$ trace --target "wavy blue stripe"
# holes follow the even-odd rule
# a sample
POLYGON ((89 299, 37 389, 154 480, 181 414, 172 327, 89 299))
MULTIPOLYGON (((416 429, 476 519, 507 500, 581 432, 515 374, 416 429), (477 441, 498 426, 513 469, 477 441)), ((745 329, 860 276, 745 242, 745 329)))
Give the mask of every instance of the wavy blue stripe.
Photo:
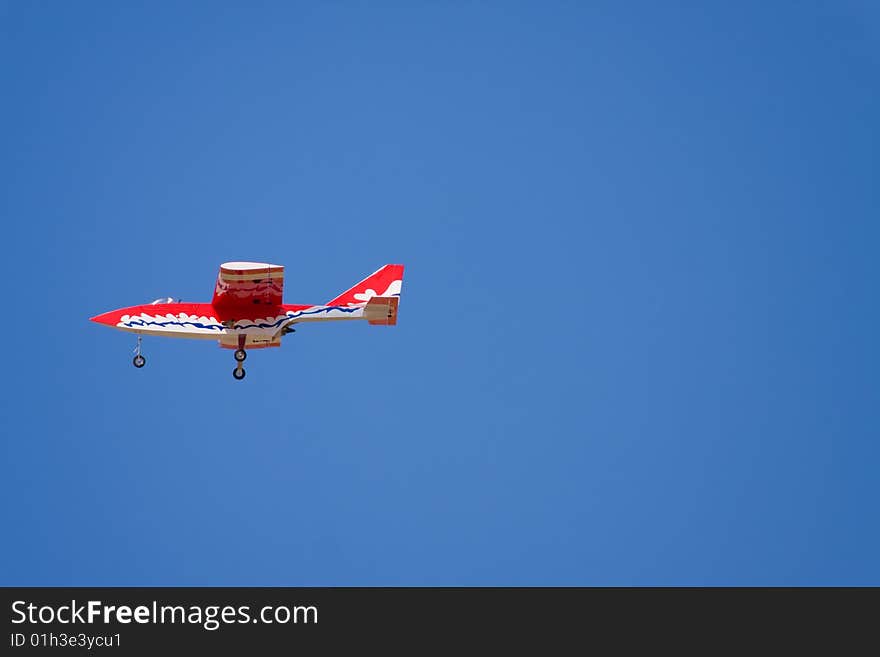
POLYGON ((279 318, 276 322, 272 323, 249 324, 243 325, 236 324, 234 328, 236 329, 259 328, 263 329, 276 328, 285 323, 289 323, 292 320, 302 316, 326 313, 336 310, 347 313, 351 313, 363 309, 360 307, 351 307, 334 306, 330 307, 323 307, 311 310, 295 311, 290 311, 283 317, 279 318))
MULTIPOLYGON (((352 307, 332 306, 319 308, 294 312, 289 310, 286 315, 281 317, 273 323, 266 323, 236 324, 232 330, 241 330, 251 328, 269 329, 277 327, 299 317, 338 311, 346 313, 350 313, 363 309, 359 306, 352 307)), ((197 328, 223 331, 225 327, 221 324, 203 324, 198 322, 180 321, 169 320, 164 322, 154 321, 148 321, 141 319, 132 319, 123 324, 128 327, 137 326, 145 327, 150 326, 158 326, 165 327, 170 325, 181 326, 190 326, 197 328)))
POLYGON ((204 324, 197 322, 191 322, 169 321, 164 322, 146 321, 142 319, 126 321, 124 325, 128 327, 137 326, 145 327, 151 325, 165 327, 169 325, 184 326, 191 326, 196 328, 205 329, 218 330, 222 331, 225 327, 219 324, 204 324))
POLYGON ((290 321, 288 316, 284 316, 273 323, 261 323, 257 324, 253 323, 249 324, 235 324, 233 328, 235 330, 239 330, 251 328, 262 328, 260 329, 276 328, 286 321, 290 321))

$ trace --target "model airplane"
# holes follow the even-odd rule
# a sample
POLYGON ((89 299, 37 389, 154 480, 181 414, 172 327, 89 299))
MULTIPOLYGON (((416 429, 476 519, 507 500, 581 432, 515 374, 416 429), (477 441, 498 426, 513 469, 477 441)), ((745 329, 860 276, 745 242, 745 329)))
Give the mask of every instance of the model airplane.
POLYGON ((291 305, 282 303, 284 268, 278 265, 249 262, 230 262, 221 264, 211 303, 180 303, 171 298, 163 298, 147 304, 118 309, 90 318, 93 322, 138 334, 133 365, 140 369, 147 362, 141 352, 142 335, 155 335, 180 338, 217 339, 221 347, 235 350, 234 357, 237 364, 233 372, 234 379, 241 380, 246 376, 243 365, 248 349, 279 347, 283 336, 293 332, 296 323, 362 319, 374 325, 396 325, 404 265, 388 264, 324 305, 291 305))

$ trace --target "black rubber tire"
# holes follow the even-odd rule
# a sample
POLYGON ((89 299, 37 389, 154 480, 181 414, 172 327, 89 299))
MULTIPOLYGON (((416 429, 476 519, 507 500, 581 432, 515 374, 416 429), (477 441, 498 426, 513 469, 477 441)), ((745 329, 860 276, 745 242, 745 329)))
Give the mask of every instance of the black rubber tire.
POLYGON ((246 371, 242 368, 235 368, 233 371, 233 377, 237 380, 241 380, 245 377, 246 371))
POLYGON ((146 361, 144 356, 140 355, 136 355, 133 359, 133 365, 137 368, 141 368, 145 366, 146 361))
POLYGON ((247 357, 246 351, 242 349, 239 349, 234 352, 234 357, 237 362, 244 362, 247 357))

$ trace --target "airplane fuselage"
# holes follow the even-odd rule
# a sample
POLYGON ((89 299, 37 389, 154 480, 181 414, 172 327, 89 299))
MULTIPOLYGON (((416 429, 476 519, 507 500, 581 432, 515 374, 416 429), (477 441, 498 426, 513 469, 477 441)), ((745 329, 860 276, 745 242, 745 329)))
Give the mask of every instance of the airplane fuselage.
POLYGON ((228 306, 220 309, 209 303, 162 303, 138 305, 119 309, 91 318, 96 322, 121 330, 139 334, 196 339, 217 339, 222 347, 239 348, 239 335, 246 336, 246 348, 274 346, 285 327, 301 322, 356 319, 362 319, 365 304, 345 306, 294 305, 288 304, 245 307, 228 306), (253 316, 258 309, 259 316, 253 316))

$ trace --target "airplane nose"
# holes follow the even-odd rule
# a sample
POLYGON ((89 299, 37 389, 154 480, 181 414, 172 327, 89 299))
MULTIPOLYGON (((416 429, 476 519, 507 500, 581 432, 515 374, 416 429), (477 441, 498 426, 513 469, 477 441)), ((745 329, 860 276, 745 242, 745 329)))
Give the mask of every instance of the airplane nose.
POLYGON ((119 313, 116 311, 111 311, 105 313, 94 316, 90 318, 89 317, 90 321, 97 323, 111 326, 115 326, 118 321, 118 317, 119 313))

